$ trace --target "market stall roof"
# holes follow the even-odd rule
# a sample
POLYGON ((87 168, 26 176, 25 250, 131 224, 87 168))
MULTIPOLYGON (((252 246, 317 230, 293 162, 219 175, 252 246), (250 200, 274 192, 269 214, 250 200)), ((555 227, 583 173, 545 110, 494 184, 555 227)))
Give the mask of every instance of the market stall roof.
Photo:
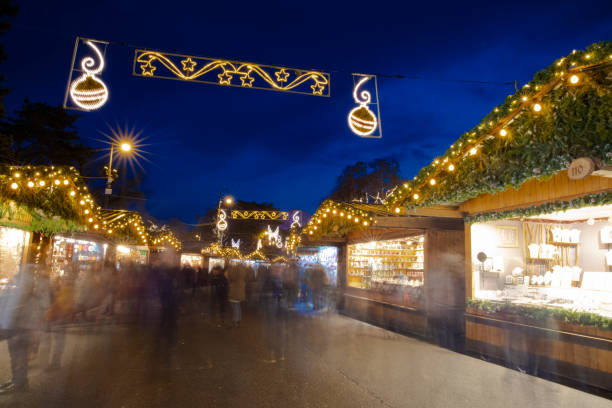
POLYGON ((13 166, 5 165, 0 167, 0 205, 2 209, 4 223, 10 223, 14 221, 12 214, 17 207, 21 215, 29 214, 22 227, 28 229, 49 232, 65 232, 69 231, 102 230, 102 225, 98 213, 100 209, 93 200, 80 174, 74 167, 58 166, 13 166))
POLYGON ((477 126, 465 133, 441 156, 434 159, 431 164, 423 168, 413 179, 402 184, 389 196, 386 205, 393 212, 402 207, 426 207, 438 204, 461 203, 484 193, 496 193, 512 187, 519 188, 527 179, 546 178, 567 168, 571 161, 580 157, 592 158, 602 166, 611 166, 612 159, 612 42, 600 42, 590 46, 584 51, 574 51, 569 55, 556 61, 549 67, 536 73, 533 79, 514 94, 507 97, 503 104, 494 108, 477 126))

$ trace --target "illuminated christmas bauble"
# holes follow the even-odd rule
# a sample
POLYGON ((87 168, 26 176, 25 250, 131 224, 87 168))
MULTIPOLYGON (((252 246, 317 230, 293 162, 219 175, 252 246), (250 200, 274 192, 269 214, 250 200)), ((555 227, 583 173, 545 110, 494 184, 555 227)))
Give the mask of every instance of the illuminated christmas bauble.
POLYGON ((359 135, 366 136, 372 134, 375 130, 377 126, 377 119, 375 115, 367 106, 362 105, 355 108, 349 113, 348 120, 348 124, 352 131, 359 135))
POLYGON ((94 110, 104 105, 108 98, 108 89, 104 83, 93 75, 84 74, 74 82, 71 87, 71 98, 76 105, 86 110, 94 110))

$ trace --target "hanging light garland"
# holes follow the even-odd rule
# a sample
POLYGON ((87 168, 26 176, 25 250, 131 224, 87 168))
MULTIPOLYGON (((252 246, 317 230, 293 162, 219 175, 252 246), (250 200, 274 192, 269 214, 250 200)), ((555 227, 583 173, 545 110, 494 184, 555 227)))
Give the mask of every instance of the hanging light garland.
MULTIPOLYGON (((588 83, 597 88, 597 84, 589 80, 589 76, 599 68, 612 65, 612 41, 592 45, 588 51, 573 51, 571 55, 556 61, 552 67, 537 74, 535 78, 514 95, 508 97, 503 105, 497 107, 483 119, 478 126, 461 136, 459 140, 448 149, 444 156, 437 158, 429 165, 422 169, 414 179, 406 182, 390 195, 386 204, 389 209, 407 206, 411 207, 423 205, 434 200, 443 201, 435 189, 443 188, 447 178, 458 170, 472 158, 477 160, 484 146, 492 139, 510 140, 515 133, 512 129, 516 120, 524 115, 540 116, 549 114, 554 106, 550 93, 561 87, 576 87, 588 83)), ((538 174, 537 168, 533 173, 538 174)))

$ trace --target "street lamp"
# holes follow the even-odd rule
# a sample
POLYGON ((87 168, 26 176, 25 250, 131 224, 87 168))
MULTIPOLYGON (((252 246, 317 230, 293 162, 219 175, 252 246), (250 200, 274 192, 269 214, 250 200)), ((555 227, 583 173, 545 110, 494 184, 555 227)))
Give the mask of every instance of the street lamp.
POLYGON ((119 141, 112 140, 110 143, 111 147, 110 151, 109 164, 107 168, 107 183, 105 191, 105 207, 108 208, 109 204, 109 200, 112 193, 112 183, 113 179, 112 174, 112 164, 114 149, 115 145, 117 145, 120 153, 129 154, 132 150, 132 144, 127 141, 117 142, 119 141))

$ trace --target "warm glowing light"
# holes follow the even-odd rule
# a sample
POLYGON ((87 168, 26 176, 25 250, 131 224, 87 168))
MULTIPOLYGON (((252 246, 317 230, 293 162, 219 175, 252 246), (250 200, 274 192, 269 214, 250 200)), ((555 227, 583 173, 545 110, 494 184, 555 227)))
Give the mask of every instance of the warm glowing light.
POLYGON ((18 188, 18 184, 14 182, 11 184, 11 188, 14 190, 16 190, 18 188))
POLYGON ((344 212, 340 212, 340 216, 343 217, 344 217, 344 212))
POLYGON ((472 147, 474 148, 470 149, 470 152, 469 150, 470 155, 475 155, 477 153, 477 149, 476 147, 472 147))
POLYGON ((39 183, 40 186, 43 187, 44 187, 46 183, 45 182, 44 180, 41 180, 39 183))
POLYGON ((395 213, 399 214, 401 211, 402 210, 398 207, 396 207, 394 211, 395 211, 395 213))
POLYGON ((450 171, 454 171, 455 170, 455 166, 452 164, 451 163, 448 167, 449 172, 450 171))
POLYGON ((80 205, 85 205, 85 201, 84 200, 80 200, 80 205))
POLYGON ((88 218, 88 222, 91 222, 89 223, 93 222, 93 218, 89 217, 91 218, 88 218))
POLYGON ((68 180, 63 180, 63 184, 66 185, 70 184, 69 183, 68 180))
POLYGON ((16 172, 15 174, 14 172, 14 177, 17 178, 21 177, 20 176, 20 173, 16 172))
POLYGON ((95 224, 94 227, 94 229, 98 229, 99 228, 98 224, 95 224))
POLYGON ((352 216, 350 213, 348 216, 348 219, 351 219, 352 217, 352 216))
POLYGON ((81 62, 81 66, 83 74, 78 78, 72 82, 70 89, 71 100, 79 107, 88 111, 97 109, 104 105, 108 98, 108 90, 106 86, 96 75, 103 70, 105 63, 101 52, 94 43, 90 41, 85 42, 94 52, 98 59, 98 67, 94 69, 96 62, 92 57, 85 57, 81 62))
POLYGON ((358 106, 354 108, 350 111, 347 119, 349 127, 353 132, 359 136, 369 136, 378 128, 378 121, 376 115, 367 107, 371 102, 371 94, 369 91, 365 90, 359 93, 359 89, 364 83, 372 78, 371 76, 362 76, 353 89, 353 97, 358 106))
POLYGON ((404 188, 408 188, 408 184, 406 182, 403 186, 404 188))
POLYGON ((126 152, 126 153, 131 151, 132 147, 130 143, 124 142, 120 144, 120 147, 121 151, 126 152))
POLYGON ((337 214, 337 211, 334 209, 332 212, 334 215, 337 214))
POLYGON ((60 183, 60 181, 56 179, 54 182, 55 185, 59 185, 60 183))
POLYGON ((75 191, 71 191, 70 193, 71 194, 69 195, 74 197, 76 194, 76 192, 75 191))
POLYGON ((368 226, 368 222, 366 221, 364 221, 363 224, 364 226, 368 226))
POLYGON ((359 218, 357 217, 355 217, 354 220, 355 223, 358 223, 359 222, 359 218))
POLYGON ((573 84, 577 84, 579 81, 579 77, 576 75, 572 75, 570 78, 570 83, 573 84))
POLYGON ((429 183, 431 184, 429 185, 434 185, 436 184, 436 180, 434 179, 430 179, 429 183))
POLYGON ((537 103, 533 105, 533 110, 536 112, 540 112, 542 108, 540 104, 538 103, 537 103))
POLYGON ((87 208, 84 212, 86 215, 89 214, 89 210, 87 208))
POLYGON ((507 135, 507 133, 506 129, 501 129, 500 132, 499 132, 502 137, 507 135))
POLYGON ((523 101, 527 101, 529 99, 525 96, 523 96, 522 99, 523 101))
POLYGON ((419 198, 419 196, 416 192, 413 196, 414 200, 418 200, 419 198))
POLYGON ((329 96, 330 74, 311 70, 277 67, 248 63, 183 55, 169 54, 156 51, 142 50, 136 50, 134 64, 135 74, 147 77, 155 77, 233 86, 249 87, 323 96, 329 96), (217 72, 218 81, 213 81, 214 76, 210 72, 217 72), (239 79, 241 83, 238 83, 235 77, 239 79), (162 69, 157 72, 158 67, 162 69))

